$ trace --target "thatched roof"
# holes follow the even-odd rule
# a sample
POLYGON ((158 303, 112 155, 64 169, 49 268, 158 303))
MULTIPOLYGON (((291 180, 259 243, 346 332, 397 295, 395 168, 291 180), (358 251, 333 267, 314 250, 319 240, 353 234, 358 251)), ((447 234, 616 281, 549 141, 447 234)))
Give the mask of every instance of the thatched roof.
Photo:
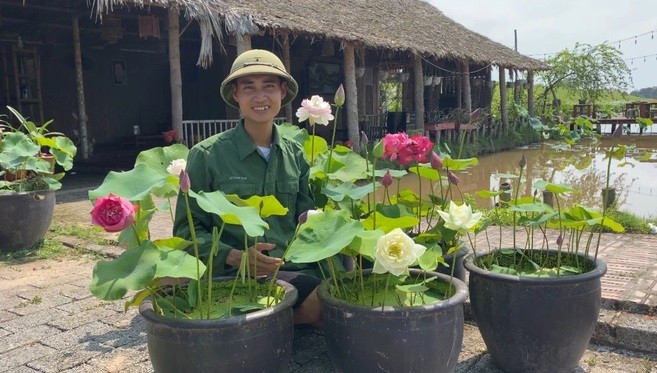
MULTIPOLYGON (((365 46, 369 48, 405 51, 431 58, 461 60, 483 64, 491 63, 500 67, 524 70, 542 70, 550 68, 541 61, 522 55, 511 49, 472 31, 451 19, 429 3, 419 0, 252 0, 93 0, 94 11, 98 14, 106 13, 114 5, 126 5, 176 7, 188 17, 199 21, 203 38, 221 34, 222 25, 228 32, 240 34, 252 34, 263 28, 320 38, 330 38, 365 46)), ((209 52, 202 47, 201 55, 209 52)), ((211 43, 205 42, 206 48, 210 48, 211 43)))

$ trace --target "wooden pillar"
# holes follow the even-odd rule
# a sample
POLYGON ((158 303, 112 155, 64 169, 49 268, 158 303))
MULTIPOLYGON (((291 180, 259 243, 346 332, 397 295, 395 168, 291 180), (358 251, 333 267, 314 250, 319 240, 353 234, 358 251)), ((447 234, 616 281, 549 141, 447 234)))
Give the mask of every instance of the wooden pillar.
MULTIPOLYGON (((363 118, 367 115, 366 104, 365 95, 366 97, 365 89, 365 72, 363 75, 359 77, 357 75, 357 81, 358 109, 358 114, 359 120, 363 118)), ((363 48, 359 50, 359 68, 365 69, 366 67, 365 56, 366 50, 363 48)))
POLYGON ((236 43, 237 53, 238 57, 241 53, 252 49, 251 43, 251 39, 250 35, 246 34, 244 35, 236 35, 236 43))
POLYGON ((456 87, 456 107, 460 109, 461 108, 463 108, 462 91, 462 71, 461 64, 457 62, 456 67, 456 79, 455 83, 456 87))
MULTIPOLYGON (((291 74, 291 60, 290 55, 289 34, 286 32, 282 34, 282 44, 281 48, 282 52, 282 61, 285 67, 286 71, 291 74)), ((290 103, 284 106, 285 117, 287 122, 292 122, 293 118, 292 104, 290 103)))
POLYGON ((353 45, 347 44, 344 49, 343 58, 345 85, 345 92, 346 96, 344 109, 345 108, 348 136, 349 141, 353 144, 353 151, 360 152, 360 138, 358 124, 358 98, 355 71, 355 53, 353 45))
POLYGON ((470 79, 469 64, 466 60, 462 64, 462 74, 463 90, 464 104, 464 108, 468 114, 472 112, 472 97, 470 79))
POLYGON ((500 66, 499 69, 499 74, 500 96, 500 110, 502 122, 502 133, 508 133, 508 121, 507 102, 506 79, 506 73, 505 68, 500 66))
POLYGON ((530 117, 534 117, 534 71, 529 69, 527 77, 528 87, 528 112, 530 117))
POLYGON ((179 15, 177 11, 173 10, 168 10, 168 28, 169 50, 170 79, 171 101, 171 114, 172 128, 182 135, 183 131, 182 126, 183 114, 182 91, 182 84, 180 58, 180 34, 179 15))
POLYGON ((424 118, 425 109, 424 104, 424 83, 423 72, 422 59, 420 55, 416 54, 414 57, 414 68, 413 72, 414 92, 416 127, 419 130, 423 132, 425 123, 424 118))
POLYGON ((79 134, 82 158, 85 160, 89 158, 89 143, 87 127, 87 118, 85 101, 84 86, 81 55, 80 34, 79 24, 77 16, 72 16, 72 29, 73 37, 74 55, 76 84, 76 90, 78 105, 78 114, 79 134))

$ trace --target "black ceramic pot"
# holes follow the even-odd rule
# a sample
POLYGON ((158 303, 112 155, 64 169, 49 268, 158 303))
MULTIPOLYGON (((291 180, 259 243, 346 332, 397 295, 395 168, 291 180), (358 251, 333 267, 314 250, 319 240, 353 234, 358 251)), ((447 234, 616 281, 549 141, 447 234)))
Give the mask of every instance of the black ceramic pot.
POLYGON ((146 320, 147 346, 155 373, 206 372, 281 372, 288 366, 291 353, 294 333, 292 307, 297 298, 297 290, 288 283, 278 280, 277 283, 285 288, 286 293, 283 300, 276 306, 242 315, 223 319, 205 320, 193 320, 173 319, 160 316, 154 312, 152 304, 149 300, 142 303, 138 311, 146 320))
MULTIPOLYGON (((454 372, 463 339, 463 304, 467 298, 468 292, 465 283, 455 278, 451 281, 456 290, 454 295, 443 302, 416 307, 376 307, 357 305, 340 300, 330 294, 326 281, 319 286, 318 295, 323 303, 323 318, 325 339, 330 357, 337 371, 347 372, 381 371, 386 372, 454 372)), ((437 281, 450 282, 449 276, 429 271, 429 276, 439 277, 437 281)), ((412 274, 420 271, 412 269, 412 274)))
POLYGON ((592 270, 581 275, 547 278, 529 278, 490 272, 475 265, 475 257, 471 255, 465 259, 465 266, 469 273, 469 287, 472 310, 479 329, 489 352, 495 364, 506 372, 545 373, 572 372, 577 366, 588 345, 596 325, 601 303, 601 278, 606 272, 606 264, 600 259, 594 260, 580 255, 581 261, 591 263, 592 270))
POLYGON ((11 252, 32 247, 44 237, 51 223, 53 215, 55 203, 55 191, 45 191, 41 192, 29 192, 6 194, 0 194, 0 252, 11 252))

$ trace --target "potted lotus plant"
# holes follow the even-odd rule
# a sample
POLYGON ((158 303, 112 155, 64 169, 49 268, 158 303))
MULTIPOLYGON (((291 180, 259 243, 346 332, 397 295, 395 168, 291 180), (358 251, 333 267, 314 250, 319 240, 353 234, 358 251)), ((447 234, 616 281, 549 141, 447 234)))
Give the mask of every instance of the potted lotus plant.
POLYGON ((55 191, 61 188, 60 181, 66 172, 72 168, 77 149, 73 142, 62 133, 47 131, 52 120, 39 125, 23 117, 18 111, 8 106, 9 110, 19 123, 14 125, 8 119, 0 119, 0 207, 0 251, 12 251, 30 248, 43 238, 51 223, 55 204, 55 191), (59 165, 64 171, 55 174, 55 165, 59 165))
MULTIPOLYGON (((324 334, 332 361, 338 371, 354 371, 373 366, 385 371, 414 371, 449 372, 455 369, 463 336, 463 305, 468 293, 465 284, 456 278, 433 271, 444 261, 442 252, 454 253, 461 248, 462 238, 473 229, 481 216, 465 204, 455 203, 453 187, 458 181, 454 173, 449 181, 449 167, 459 168, 477 161, 442 159, 433 152, 433 144, 422 135, 391 134, 376 144, 370 152, 366 145, 361 155, 342 145, 327 144, 323 139, 289 128, 291 135, 304 142, 311 165, 311 182, 319 208, 304 217, 284 257, 288 261, 301 263, 318 262, 323 263, 325 281, 320 286, 318 294, 323 303, 324 334), (422 190, 393 188, 394 181, 409 173, 431 191, 438 183, 441 192, 430 193, 431 199, 422 198, 422 190), (377 190, 384 191, 381 199, 376 198, 377 190)), ((312 125, 327 124, 332 116, 329 104, 316 95, 311 100, 304 100, 297 114, 301 121, 308 119, 312 125)), ((343 91, 339 88, 335 98, 336 111, 333 132, 340 107, 344 101, 343 91)), ((369 141, 363 136, 361 143, 369 141)))
MULTIPOLYGON (((539 180, 533 184, 533 190, 548 190, 554 201, 554 208, 537 198, 537 192, 530 196, 521 196, 520 192, 526 161, 523 155, 518 164, 519 175, 504 175, 515 182, 515 187, 503 193, 512 193, 508 198, 500 198, 501 207, 509 210, 513 217, 513 225, 511 233, 501 233, 495 249, 486 251, 473 246, 474 253, 466 258, 465 266, 469 273, 469 286, 472 309, 479 329, 494 363, 507 372, 570 372, 575 369, 589 342, 596 324, 601 303, 601 278, 606 272, 606 265, 598 256, 602 227, 621 233, 624 228, 607 216, 607 205, 599 212, 577 203, 564 207, 563 197, 576 191, 569 186, 539 180), (502 236, 506 234, 512 235, 506 240, 511 244, 502 244, 502 236)), ((609 153, 606 187, 609 186, 609 167, 612 157, 622 157, 625 147, 616 145, 621 132, 615 132, 609 153)), ((499 195, 500 192, 482 191, 481 196, 499 195)))
MULTIPOLYGON (((155 213, 172 213, 170 199, 180 192, 186 207, 193 198, 204 211, 218 215, 225 224, 241 225, 245 233, 245 240, 260 237, 268 227, 263 217, 286 214, 287 210, 273 196, 253 197, 246 201, 219 191, 194 193, 191 189, 189 178, 185 170, 188 150, 182 143, 140 152, 133 169, 126 172, 110 172, 100 186, 88 193, 95 206, 91 212, 92 222, 110 232, 119 232, 118 241, 127 249, 114 260, 101 260, 95 266, 89 291, 102 300, 126 300, 124 308, 137 307, 146 321, 146 332, 150 358, 155 372, 205 372, 219 369, 229 372, 252 371, 280 371, 286 366, 291 352, 293 332, 292 309, 297 293, 293 286, 281 281, 262 281, 252 276, 247 254, 235 277, 216 279, 212 272, 214 255, 209 255, 207 262, 200 260, 197 239, 192 227, 192 240, 175 237, 156 239, 150 235, 149 224, 155 213), (133 292, 131 298, 125 299, 128 292, 133 292)), ((212 231, 212 247, 215 251, 224 228, 212 231)), ((187 206, 187 217, 192 218, 187 206)))

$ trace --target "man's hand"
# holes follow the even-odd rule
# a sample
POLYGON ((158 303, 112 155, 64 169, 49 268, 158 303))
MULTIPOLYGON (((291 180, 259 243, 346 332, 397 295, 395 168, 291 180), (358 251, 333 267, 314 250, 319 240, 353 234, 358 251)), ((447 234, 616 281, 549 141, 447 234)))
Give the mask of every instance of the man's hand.
MULTIPOLYGON (((262 253, 262 251, 268 251, 275 248, 275 244, 267 243, 257 243, 257 244, 248 248, 250 269, 251 275, 258 276, 269 275, 274 273, 276 269, 283 265, 283 260, 275 257, 270 257, 262 253)), ((226 263, 231 266, 235 267, 239 267, 242 260, 243 251, 235 249, 232 249, 227 256, 226 263)))

